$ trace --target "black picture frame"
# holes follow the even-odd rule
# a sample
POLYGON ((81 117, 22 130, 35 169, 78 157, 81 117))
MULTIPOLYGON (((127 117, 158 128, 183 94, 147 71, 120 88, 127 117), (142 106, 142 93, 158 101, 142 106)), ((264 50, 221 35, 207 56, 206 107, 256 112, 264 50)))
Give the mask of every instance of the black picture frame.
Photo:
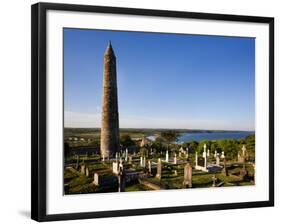
POLYGON ((31 168, 32 179, 31 186, 31 218, 38 221, 46 221, 78 219, 126 216, 155 214, 215 210, 262 207, 274 206, 274 18, 266 17, 232 15, 175 11, 170 11, 130 8, 109 7, 67 4, 44 3, 32 4, 31 22, 32 28, 31 33, 32 39, 31 56, 32 90, 31 88, 32 102, 31 108, 32 132, 32 152, 31 159, 32 163, 31 168), (161 207, 157 208, 105 211, 79 213, 59 214, 50 215, 46 214, 46 117, 46 36, 46 14, 47 10, 59 10, 81 12, 94 12, 120 14, 129 15, 156 16, 180 18, 186 18, 242 22, 249 22, 269 24, 269 145, 268 149, 269 157, 269 201, 263 201, 206 205, 167 207, 161 207))

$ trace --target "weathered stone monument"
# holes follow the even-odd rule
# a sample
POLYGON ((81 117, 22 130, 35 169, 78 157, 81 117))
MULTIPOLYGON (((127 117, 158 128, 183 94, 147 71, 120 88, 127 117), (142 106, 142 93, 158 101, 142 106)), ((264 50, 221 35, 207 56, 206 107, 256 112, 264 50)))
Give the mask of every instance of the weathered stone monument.
POLYGON ((102 114, 101 137, 101 147, 100 149, 103 161, 105 157, 109 158, 110 155, 119 151, 119 126, 118 103, 117 88, 116 65, 116 58, 112 46, 110 42, 105 52, 104 57, 104 69, 103 84, 102 107, 102 114))
POLYGON ((241 150, 243 152, 238 152, 238 162, 240 163, 244 163, 246 161, 247 157, 247 151, 245 146, 244 144, 241 150))
POLYGON ((183 183, 184 187, 188 187, 191 188, 192 186, 192 168, 188 162, 184 167, 184 178, 183 183))

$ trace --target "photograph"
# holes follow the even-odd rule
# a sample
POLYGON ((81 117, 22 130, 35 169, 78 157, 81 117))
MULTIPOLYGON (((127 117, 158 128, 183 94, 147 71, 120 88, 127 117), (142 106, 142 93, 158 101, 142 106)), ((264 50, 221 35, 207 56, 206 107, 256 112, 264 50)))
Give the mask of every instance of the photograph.
POLYGON ((64 195, 104 193, 115 193, 145 191, 190 190, 197 191, 202 188, 207 188, 211 192, 215 189, 230 187, 234 188, 255 187, 256 164, 255 159, 255 124, 256 120, 255 87, 255 52, 256 38, 249 37, 171 33, 92 29, 64 27, 63 32, 63 183, 64 195))

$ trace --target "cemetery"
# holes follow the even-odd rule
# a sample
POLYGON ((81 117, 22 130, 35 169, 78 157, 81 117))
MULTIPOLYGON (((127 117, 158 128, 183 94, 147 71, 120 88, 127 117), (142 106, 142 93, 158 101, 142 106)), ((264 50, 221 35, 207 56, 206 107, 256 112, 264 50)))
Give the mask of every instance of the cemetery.
POLYGON ((81 152, 83 150, 74 151, 65 158, 64 188, 66 194, 96 193, 117 192, 143 191, 156 190, 179 189, 223 187, 254 185, 255 166, 253 157, 250 158, 246 146, 242 145, 238 151, 236 157, 228 156, 223 150, 211 150, 206 143, 198 145, 196 150, 187 147, 183 147, 184 144, 173 144, 169 147, 163 147, 161 151, 152 148, 153 144, 146 139, 147 142, 139 141, 139 146, 135 147, 130 147, 122 149, 114 155, 107 157, 102 156, 98 153, 81 152))

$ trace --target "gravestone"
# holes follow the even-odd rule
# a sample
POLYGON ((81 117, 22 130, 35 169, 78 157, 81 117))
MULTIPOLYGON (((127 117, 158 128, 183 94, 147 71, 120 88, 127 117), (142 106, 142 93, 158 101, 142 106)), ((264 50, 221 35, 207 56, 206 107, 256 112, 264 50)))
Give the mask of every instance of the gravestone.
POLYGON ((129 162, 127 163, 132 164, 132 156, 129 156, 129 162))
POLYGON ((151 175, 151 160, 148 160, 148 171, 151 175))
POLYGON ((86 172, 86 167, 84 163, 82 166, 81 164, 81 169, 80 170, 81 174, 84 174, 85 176, 86 172))
POLYGON ((226 165, 226 161, 224 158, 224 167, 222 171, 225 176, 228 176, 228 169, 226 165))
POLYGON ((120 167, 120 171, 118 175, 118 186, 119 184, 118 189, 119 192, 124 192, 125 190, 126 178, 126 174, 124 169, 122 168, 124 167, 120 167))
POLYGON ((169 158, 168 149, 166 152, 166 162, 168 163, 169 162, 169 158))
POLYGON ((195 165, 197 168, 198 164, 198 155, 196 151, 195 156, 195 165))
POLYGON ((90 168, 86 167, 85 174, 88 178, 89 176, 89 169, 90 168))
POLYGON ((217 155, 217 151, 215 150, 214 157, 216 160, 217 155))
POLYGON ((146 167, 146 157, 144 157, 143 162, 143 167, 146 167))
POLYGON ((212 187, 216 187, 216 181, 217 179, 214 174, 212 177, 213 184, 212 182, 212 187))
POLYGON ((183 183, 184 187, 187 187, 192 188, 192 168, 188 162, 184 167, 184 178, 183 183))
POLYGON ((161 160, 159 157, 157 165, 157 171, 156 178, 157 178, 161 179, 162 167, 161 160))
POLYGON ((224 151, 222 151, 222 153, 221 158, 224 159, 225 159, 224 151))
POLYGON ((125 160, 127 163, 128 157, 128 149, 126 147, 125 156, 125 160))
POLYGON ((119 158, 118 153, 117 151, 116 153, 116 162, 117 162, 119 158))
POLYGON ((177 155, 175 153, 174 158, 174 164, 177 164, 177 155))
POLYGON ((112 165, 112 169, 114 174, 118 174, 119 172, 119 161, 115 162, 113 162, 112 165))
POLYGON ((99 185, 99 177, 98 173, 94 173, 94 179, 93 184, 97 186, 99 185))
POLYGON ((219 166, 220 164, 220 158, 218 154, 217 153, 216 161, 216 165, 219 166))

